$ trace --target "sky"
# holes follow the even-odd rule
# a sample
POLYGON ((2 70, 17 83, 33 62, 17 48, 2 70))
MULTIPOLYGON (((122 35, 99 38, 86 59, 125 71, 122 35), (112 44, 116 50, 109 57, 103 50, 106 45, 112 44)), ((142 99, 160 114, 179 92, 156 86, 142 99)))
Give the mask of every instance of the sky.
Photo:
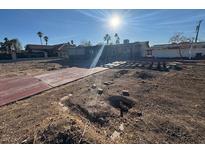
MULTIPOLYGON (((114 34, 118 33, 121 42, 125 39, 129 39, 130 42, 141 41, 149 41, 150 45, 168 43, 171 36, 178 32, 182 32, 186 37, 194 37, 196 26, 199 20, 205 19, 205 10, 99 10, 81 10, 72 9, 68 10, 0 10, 0 42, 6 37, 10 39, 15 38, 19 39, 23 46, 27 44, 40 44, 40 40, 36 33, 39 31, 43 32, 49 39, 48 44, 52 44, 65 43, 73 39, 75 44, 79 44, 84 41, 91 41, 92 44, 96 44, 104 41, 103 39, 105 34, 109 33, 114 43, 114 34), (116 15, 120 20, 118 27, 111 27, 110 22, 116 15)), ((205 20, 201 25, 199 36, 199 41, 205 41, 205 20)))

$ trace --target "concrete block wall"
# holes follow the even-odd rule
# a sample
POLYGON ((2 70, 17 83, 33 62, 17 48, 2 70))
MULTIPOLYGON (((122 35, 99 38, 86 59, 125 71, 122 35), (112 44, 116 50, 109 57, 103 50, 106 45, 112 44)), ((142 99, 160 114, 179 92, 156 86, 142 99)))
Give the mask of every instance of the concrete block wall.
MULTIPOLYGON (((175 58, 180 57, 179 50, 177 49, 156 49, 152 50, 152 56, 158 58, 175 58)), ((181 49, 182 58, 183 57, 189 58, 191 52, 191 57, 193 58, 195 57, 197 53, 202 53, 202 55, 205 55, 205 48, 193 48, 190 53, 190 49, 181 49)))
MULTIPOLYGON (((125 60, 134 60, 143 57, 144 54, 149 46, 149 42, 136 42, 134 43, 125 44, 109 45, 105 45, 103 52, 100 58, 100 63, 106 63, 114 61, 125 60)), ((75 60, 82 59, 86 59, 84 60, 92 59, 96 56, 102 46, 103 45, 96 45, 98 46, 83 47, 69 48, 63 51, 64 54, 61 54, 65 57, 70 57, 68 58, 72 60, 77 59, 75 60)))

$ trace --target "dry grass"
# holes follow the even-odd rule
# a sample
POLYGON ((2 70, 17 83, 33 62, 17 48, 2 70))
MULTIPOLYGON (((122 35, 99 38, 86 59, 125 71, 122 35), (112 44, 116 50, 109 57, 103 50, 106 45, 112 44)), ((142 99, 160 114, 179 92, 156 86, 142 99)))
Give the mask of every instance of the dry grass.
POLYGON ((205 113, 205 94, 205 67, 202 65, 190 64, 186 64, 182 71, 161 72, 155 71, 149 71, 149 78, 142 79, 139 75, 142 69, 129 69, 125 71, 115 69, 96 74, 66 85, 47 91, 43 93, 15 103, 0 108, 0 142, 3 143, 79 143, 205 143, 205 113), (135 103, 123 117, 119 117, 119 108, 116 108, 109 104, 109 97, 121 94, 124 89, 128 90, 130 94, 128 98, 133 100, 135 103), (102 125, 97 122, 93 122, 79 109, 82 108, 90 114, 97 111, 99 113, 104 112, 105 106, 109 106, 109 114, 105 115, 108 121, 106 124, 102 125), (72 94, 73 105, 71 106, 59 103, 61 98, 70 94, 72 94), (115 130, 120 132, 120 137, 113 141, 109 138, 115 130), (97 89, 91 89, 94 82, 98 87, 103 89, 103 95, 97 95, 97 89), (107 81, 113 81, 112 85, 103 85, 107 81), (119 130, 119 126, 123 123, 124 127, 123 131, 119 130), (138 113, 143 113, 140 117, 138 113), (80 99, 83 103, 79 102, 80 99))

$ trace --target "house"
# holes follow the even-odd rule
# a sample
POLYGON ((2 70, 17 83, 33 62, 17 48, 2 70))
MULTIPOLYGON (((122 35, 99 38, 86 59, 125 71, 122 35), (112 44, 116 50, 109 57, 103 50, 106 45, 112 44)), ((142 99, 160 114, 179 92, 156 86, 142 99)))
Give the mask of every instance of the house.
POLYGON ((25 50, 29 52, 30 53, 38 54, 41 55, 43 54, 45 58, 48 57, 61 57, 63 52, 65 49, 74 47, 74 45, 70 45, 69 43, 61 43, 63 44, 49 45, 40 45, 30 44, 26 45, 25 50))
POLYGON ((200 56, 205 56, 205 42, 199 42, 195 43, 183 42, 185 43, 174 44, 163 44, 151 46, 152 47, 148 48, 144 56, 147 57, 164 58, 177 58, 181 57, 186 58, 194 58, 200 56))

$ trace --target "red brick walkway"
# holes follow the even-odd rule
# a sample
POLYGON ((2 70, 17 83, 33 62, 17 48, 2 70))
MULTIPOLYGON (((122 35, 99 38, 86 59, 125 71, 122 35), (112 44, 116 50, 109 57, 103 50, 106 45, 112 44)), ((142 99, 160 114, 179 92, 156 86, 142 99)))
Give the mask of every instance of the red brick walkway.
POLYGON ((30 77, 14 77, 16 78, 0 79, 0 106, 16 101, 33 95, 39 93, 48 89, 51 88, 50 86, 45 83, 41 81, 36 78, 30 77))
POLYGON ((21 77, 17 77, 0 79, 0 106, 6 105, 6 104, 20 100, 39 93, 49 89, 53 87, 59 86, 65 84, 82 78, 87 76, 101 71, 106 70, 106 68, 101 68, 101 67, 89 69, 83 68, 78 68, 74 67, 72 68, 68 68, 60 70, 49 72, 51 73, 43 74, 38 76, 32 77, 27 76, 21 77))
POLYGON ((83 68, 71 67, 73 68, 68 68, 56 71, 54 71, 50 73, 44 74, 35 77, 41 80, 49 85, 53 87, 59 86, 65 84, 79 79, 95 73, 102 71, 107 69, 108 68, 104 68, 98 67, 90 69, 83 68))

